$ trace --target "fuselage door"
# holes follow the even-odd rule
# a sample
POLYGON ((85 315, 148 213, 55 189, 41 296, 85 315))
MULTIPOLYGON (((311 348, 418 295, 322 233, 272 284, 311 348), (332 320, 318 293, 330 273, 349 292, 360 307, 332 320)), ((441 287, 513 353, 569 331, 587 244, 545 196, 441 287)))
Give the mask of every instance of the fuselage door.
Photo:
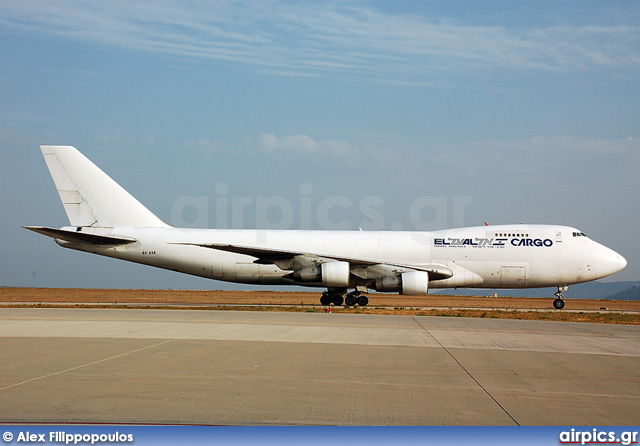
POLYGON ((516 288, 525 286, 527 278, 526 273, 526 267, 522 266, 502 266, 501 270, 500 285, 504 287, 514 287, 516 288))

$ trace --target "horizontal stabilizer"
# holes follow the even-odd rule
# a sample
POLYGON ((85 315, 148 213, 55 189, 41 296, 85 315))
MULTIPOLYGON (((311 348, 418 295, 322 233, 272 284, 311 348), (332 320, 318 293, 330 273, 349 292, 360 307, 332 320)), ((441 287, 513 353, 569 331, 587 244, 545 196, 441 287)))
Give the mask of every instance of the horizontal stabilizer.
POLYGON ((25 226, 24 228, 56 239, 63 240, 68 242, 83 243, 98 245, 119 245, 137 242, 136 239, 127 237, 106 235, 99 235, 90 233, 45 227, 37 226, 25 226))

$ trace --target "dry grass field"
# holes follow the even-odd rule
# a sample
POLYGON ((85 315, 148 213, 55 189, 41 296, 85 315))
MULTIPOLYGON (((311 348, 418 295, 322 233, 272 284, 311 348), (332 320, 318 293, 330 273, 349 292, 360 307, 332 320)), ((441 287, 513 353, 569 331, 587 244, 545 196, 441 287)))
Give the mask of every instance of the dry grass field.
MULTIPOLYGON (((640 301, 622 301, 571 299, 566 301, 565 310, 557 311, 552 308, 552 298, 485 297, 428 295, 420 296, 408 296, 371 293, 369 307, 333 308, 332 312, 455 316, 474 317, 489 317, 622 323, 629 324, 640 324, 640 301)), ((171 307, 209 309, 230 309, 297 311, 325 311, 319 304, 320 292, 242 291, 156 290, 84 289, 40 288, 8 288, 0 288, 0 306, 8 304, 12 306, 22 303, 29 305, 52 306, 75 304, 124 308, 133 303, 137 309, 142 305, 156 308, 171 307)))

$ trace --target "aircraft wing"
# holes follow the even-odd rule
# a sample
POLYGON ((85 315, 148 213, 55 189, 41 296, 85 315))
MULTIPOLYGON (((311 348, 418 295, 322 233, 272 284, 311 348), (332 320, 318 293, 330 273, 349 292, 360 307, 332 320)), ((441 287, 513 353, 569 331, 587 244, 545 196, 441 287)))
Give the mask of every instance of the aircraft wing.
POLYGON ((352 273, 357 275, 357 269, 376 266, 383 266, 402 269, 406 271, 424 271, 429 273, 429 277, 433 280, 447 279, 453 276, 453 271, 447 267, 439 264, 415 265, 410 265, 382 262, 374 260, 315 253, 292 251, 277 249, 227 244, 205 243, 176 243, 178 244, 198 246, 223 251, 246 255, 258 258, 253 263, 268 264, 274 264, 284 270, 294 269, 294 265, 316 265, 333 261, 339 261, 348 262, 352 269, 352 273))

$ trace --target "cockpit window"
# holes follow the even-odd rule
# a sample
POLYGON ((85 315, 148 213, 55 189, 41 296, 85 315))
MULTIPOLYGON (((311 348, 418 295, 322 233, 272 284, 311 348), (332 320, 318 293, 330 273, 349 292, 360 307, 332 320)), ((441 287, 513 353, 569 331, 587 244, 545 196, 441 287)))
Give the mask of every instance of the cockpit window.
POLYGON ((587 237, 585 233, 581 232, 573 232, 573 237, 587 237))

